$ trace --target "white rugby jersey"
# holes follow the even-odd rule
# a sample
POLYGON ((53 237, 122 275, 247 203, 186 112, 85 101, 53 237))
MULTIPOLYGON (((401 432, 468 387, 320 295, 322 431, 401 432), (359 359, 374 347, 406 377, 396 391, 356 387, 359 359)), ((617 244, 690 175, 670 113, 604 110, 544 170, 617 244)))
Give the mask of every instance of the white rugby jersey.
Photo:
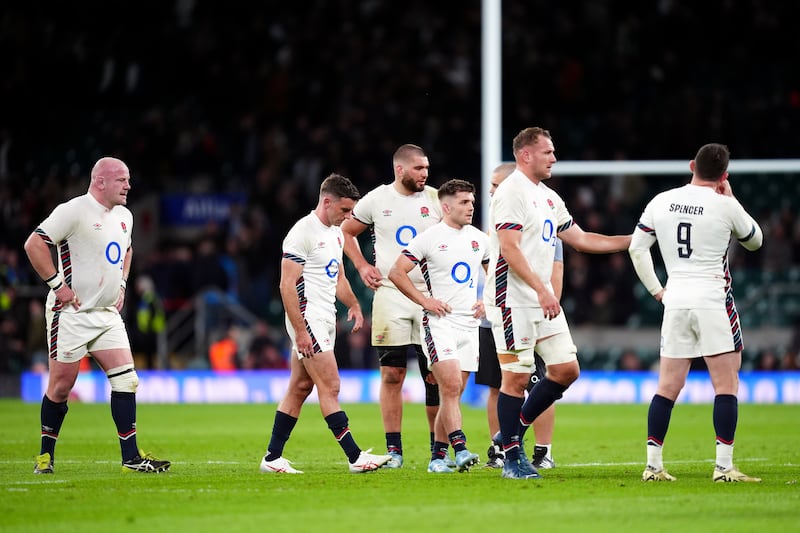
POLYGON ((337 282, 342 260, 344 240, 340 226, 325 226, 315 213, 311 212, 296 223, 287 234, 282 244, 283 258, 291 260, 303 265, 303 275, 295 282, 301 311, 304 317, 315 316, 333 319, 336 313, 335 307, 337 282))
MULTIPOLYGON (((414 237, 440 221, 442 217, 441 208, 435 187, 426 186, 423 191, 406 196, 398 193, 393 184, 386 184, 378 187, 366 194, 354 207, 353 218, 370 227, 375 253, 375 265, 383 276, 382 285, 394 288, 394 284, 388 278, 389 271, 404 247, 408 245, 414 237)), ((420 291, 425 290, 425 284, 419 269, 414 268, 408 275, 420 291)))
POLYGON ((497 229, 517 230, 522 232, 520 248, 532 268, 547 287, 552 290, 550 281, 557 240, 557 233, 566 230, 573 224, 573 220, 560 196, 542 182, 535 184, 518 170, 514 170, 498 187, 492 199, 490 211, 490 260, 486 286, 484 290, 484 301, 487 306, 508 307, 539 307, 538 297, 535 291, 514 272, 510 270, 500 250, 497 229))
MULTIPOLYGON (((132 244, 133 216, 127 208, 121 205, 108 209, 88 193, 58 205, 53 211, 34 231, 49 244, 57 246, 57 261, 59 271, 82 303, 77 311, 72 306, 58 307, 62 312, 79 312, 99 308, 115 306, 119 298, 125 254, 132 244)), ((46 305, 51 309, 57 310, 55 293, 51 290, 48 295, 46 305)))
POLYGON ((477 327, 480 321, 473 317, 474 313, 472 307, 478 300, 479 272, 483 270, 482 265, 489 262, 488 236, 470 224, 458 230, 441 221, 415 237, 402 252, 410 260, 419 266, 427 288, 426 292, 435 298, 451 306, 451 312, 447 317, 466 327, 477 327))
POLYGON ((726 298, 732 300, 731 283, 727 255, 731 235, 743 242, 755 237, 761 240, 761 229, 735 198, 719 194, 710 187, 688 184, 658 194, 647 205, 633 234, 630 248, 647 250, 657 241, 668 277, 663 302, 665 309, 716 308, 726 305, 726 298))

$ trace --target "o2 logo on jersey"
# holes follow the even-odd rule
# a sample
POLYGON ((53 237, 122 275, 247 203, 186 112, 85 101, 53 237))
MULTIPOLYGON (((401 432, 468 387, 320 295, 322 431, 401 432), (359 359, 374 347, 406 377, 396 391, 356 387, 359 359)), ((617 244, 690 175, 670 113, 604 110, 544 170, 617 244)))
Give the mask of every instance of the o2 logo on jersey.
POLYGON ((107 246, 105 250, 105 254, 106 258, 110 264, 115 265, 121 261, 122 257, 122 251, 120 244, 115 241, 111 241, 107 246))
POLYGON ((542 227, 542 240, 546 243, 550 243, 555 247, 555 227, 552 220, 548 218, 544 220, 542 227))
POLYGON ((338 276, 339 268, 339 262, 335 259, 331 259, 331 261, 325 266, 325 270, 326 274, 329 278, 335 278, 338 276))
POLYGON ((399 245, 404 247, 408 245, 413 238, 417 235, 417 230, 413 226, 407 225, 403 225, 398 228, 395 235, 396 241, 399 245))
POLYGON ((451 272, 451 276, 453 280, 457 283, 462 284, 469 282, 469 286, 472 287, 472 282, 471 269, 469 265, 465 262, 456 262, 452 268, 451 272))

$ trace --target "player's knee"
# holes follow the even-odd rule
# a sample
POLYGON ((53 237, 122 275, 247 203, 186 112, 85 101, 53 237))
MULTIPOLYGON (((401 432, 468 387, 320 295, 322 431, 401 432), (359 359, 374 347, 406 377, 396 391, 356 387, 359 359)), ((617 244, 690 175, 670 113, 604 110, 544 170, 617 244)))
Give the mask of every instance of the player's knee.
POLYGON ((294 394, 300 397, 304 400, 310 395, 314 386, 314 381, 309 377, 304 379, 299 379, 293 384, 289 388, 289 393, 294 394))
POLYGON ((138 387, 139 379, 133 364, 128 364, 109 370, 107 373, 112 392, 118 392, 135 393, 138 387))
POLYGON ((526 373, 506 372, 503 376, 500 392, 517 397, 523 397, 527 386, 530 382, 526 373))
POLYGON ((68 401, 72 387, 68 383, 62 382, 58 382, 54 383, 49 383, 46 395, 52 402, 61 403, 68 401))

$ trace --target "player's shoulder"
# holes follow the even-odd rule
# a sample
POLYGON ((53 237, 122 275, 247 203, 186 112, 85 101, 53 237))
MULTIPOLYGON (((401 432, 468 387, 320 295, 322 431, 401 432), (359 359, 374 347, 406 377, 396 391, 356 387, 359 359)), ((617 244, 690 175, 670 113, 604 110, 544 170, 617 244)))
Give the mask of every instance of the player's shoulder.
POLYGON ((482 240, 488 240, 488 235, 482 231, 478 228, 471 224, 470 224, 463 227, 468 236, 482 240))
POLYGON ((130 209, 122 205, 118 205, 113 208, 115 215, 122 219, 132 221, 133 215, 130 209))
POLYGON ((553 201, 561 204, 565 203, 557 191, 556 191, 544 182, 540 182, 539 185, 540 190, 545 197, 553 201))
POLYGON ((291 227, 288 234, 295 235, 301 233, 307 233, 313 231, 312 223, 314 222, 313 217, 312 219, 313 214, 309 213, 297 220, 291 227))
POLYGON ((62 218, 80 218, 88 214, 96 212, 96 208, 97 202, 87 194, 77 196, 67 200, 57 205, 53 211, 53 215, 62 218))
POLYGON ((438 189, 430 185, 425 185, 423 191, 423 195, 429 199, 433 200, 438 202, 438 189))

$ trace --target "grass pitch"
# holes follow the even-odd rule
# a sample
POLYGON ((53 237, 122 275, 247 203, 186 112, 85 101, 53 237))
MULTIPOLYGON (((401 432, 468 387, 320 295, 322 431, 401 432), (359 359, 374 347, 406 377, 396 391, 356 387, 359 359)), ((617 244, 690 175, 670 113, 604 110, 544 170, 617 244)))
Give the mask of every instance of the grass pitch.
MULTIPOLYGON (((498 471, 475 467, 468 474, 428 475, 428 435, 423 405, 406 404, 403 436, 406 465, 401 469, 354 475, 347 472, 346 459, 327 428, 316 404, 307 404, 284 453, 305 475, 260 475, 257 467, 269 438, 275 405, 139 405, 139 446, 174 463, 167 474, 120 474, 118 445, 108 405, 72 403, 58 442, 54 476, 33 476, 33 459, 39 448, 39 405, 0 399, 0 531, 134 531, 295 531, 390 532, 523 530, 570 531, 795 531, 800 521, 800 406, 741 405, 734 458, 743 472, 764 478, 761 484, 712 484, 714 444, 710 405, 676 405, 664 452, 667 469, 679 479, 673 483, 641 483, 645 454, 647 405, 559 405, 554 450, 557 469, 543 472, 543 480, 502 480, 498 471)), ((377 404, 345 405, 352 431, 360 447, 383 451, 385 443, 377 404)), ((464 427, 471 448, 484 458, 489 439, 484 410, 464 408, 464 427)))

